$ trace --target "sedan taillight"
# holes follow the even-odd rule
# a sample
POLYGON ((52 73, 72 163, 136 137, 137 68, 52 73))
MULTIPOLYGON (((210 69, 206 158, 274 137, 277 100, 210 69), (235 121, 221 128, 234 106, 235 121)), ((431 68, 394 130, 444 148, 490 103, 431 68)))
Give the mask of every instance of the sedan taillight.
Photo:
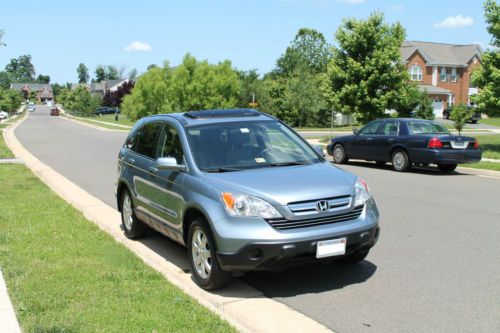
POLYGON ((430 139, 428 144, 428 148, 435 149, 444 147, 443 146, 443 144, 439 138, 435 137, 430 139))
POLYGON ((474 149, 478 149, 479 148, 479 144, 477 139, 476 138, 473 146, 474 149))

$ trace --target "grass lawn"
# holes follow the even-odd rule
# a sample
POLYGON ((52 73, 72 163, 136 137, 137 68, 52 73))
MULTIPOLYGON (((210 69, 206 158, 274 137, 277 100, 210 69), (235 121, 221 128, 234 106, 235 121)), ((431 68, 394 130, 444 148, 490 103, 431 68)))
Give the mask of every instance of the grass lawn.
POLYGON ((304 131, 302 132, 311 131, 323 131, 327 132, 332 131, 344 131, 348 132, 352 131, 352 129, 357 127, 361 129, 362 125, 347 125, 345 126, 336 126, 332 128, 334 129, 328 128, 323 128, 303 127, 294 127, 295 132, 296 131, 304 131))
POLYGON ((10 151, 6 145, 4 139, 3 134, 0 130, 0 158, 13 158, 14 156, 11 151, 10 151))
POLYGON ((119 116, 119 120, 115 121, 115 114, 107 114, 109 115, 104 115, 100 117, 96 116, 85 117, 75 116, 78 120, 84 121, 88 123, 106 128, 117 129, 122 129, 126 130, 128 129, 120 126, 113 126, 117 124, 120 125, 128 126, 132 127, 135 123, 126 116, 121 114, 119 116), (110 124, 108 126, 104 124, 95 122, 96 121, 105 122, 110 124))
POLYGON ((486 158, 496 159, 500 159, 500 137, 499 133, 494 135, 479 135, 475 136, 477 139, 479 143, 480 148, 483 150, 483 157, 486 158))
POLYGON ((500 171, 500 163, 490 162, 479 162, 481 163, 466 164, 462 164, 458 166, 463 167, 464 167, 480 169, 492 170, 496 171, 500 171))
POLYGON ((496 126, 500 127, 500 117, 495 117, 493 118, 484 118, 480 120, 480 122, 486 124, 494 126, 496 126))
POLYGON ((130 251, 118 243, 54 193, 23 165, 5 165, 0 165, 0 203, 0 265, 18 318, 24 332, 229 332, 236 331, 219 317, 200 305, 166 280, 162 275, 145 264, 130 251))

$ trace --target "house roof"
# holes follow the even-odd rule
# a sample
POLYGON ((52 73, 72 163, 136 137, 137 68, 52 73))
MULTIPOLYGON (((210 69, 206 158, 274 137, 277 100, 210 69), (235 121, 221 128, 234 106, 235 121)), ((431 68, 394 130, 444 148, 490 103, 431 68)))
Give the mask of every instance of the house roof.
POLYGON ((426 85, 420 84, 422 85, 418 85, 418 89, 423 92, 425 92, 428 94, 432 94, 441 95, 449 94, 453 93, 449 90, 445 89, 441 87, 430 85, 426 85))
POLYGON ((450 65, 461 66, 466 66, 468 62, 472 59, 474 55, 478 54, 480 58, 481 49, 478 44, 461 45, 455 44, 449 44, 428 42, 414 41, 404 41, 400 49, 401 57, 405 62, 416 51, 422 54, 422 55, 428 64, 450 65))
POLYGON ((45 88, 52 90, 50 84, 30 83, 12 83, 10 88, 14 90, 16 90, 21 91, 23 87, 27 85, 30 86, 31 90, 38 91, 42 90, 45 88))

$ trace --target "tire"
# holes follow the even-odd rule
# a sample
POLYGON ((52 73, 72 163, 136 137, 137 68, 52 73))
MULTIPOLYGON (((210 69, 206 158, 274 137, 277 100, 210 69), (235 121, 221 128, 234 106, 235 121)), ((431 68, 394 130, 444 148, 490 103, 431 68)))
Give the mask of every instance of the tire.
POLYGON ((456 169, 457 165, 458 164, 438 164, 438 168, 443 172, 447 173, 452 172, 456 169))
POLYGON ((124 190, 121 197, 120 203, 122 224, 126 237, 130 239, 135 239, 139 238, 143 236, 147 230, 147 226, 137 218, 134 212, 133 203, 129 190, 124 190))
POLYGON ((205 220, 198 218, 191 223, 188 234, 188 240, 187 249, 192 273, 197 284, 202 288, 206 290, 214 290, 219 289, 229 284, 232 278, 232 273, 223 270, 219 264, 216 255, 215 245, 209 228, 205 220))
POLYGON ((359 250, 342 258, 340 261, 347 264, 353 264, 358 263, 362 261, 366 258, 369 253, 369 250, 359 250))
POLYGON ((332 151, 333 161, 336 164, 344 164, 348 162, 348 158, 345 152, 345 150, 342 144, 335 144, 332 151))
POLYGON ((398 149, 393 152, 391 161, 392 161, 393 168, 395 171, 402 172, 409 170, 412 164, 407 153, 403 150, 402 149, 398 149))

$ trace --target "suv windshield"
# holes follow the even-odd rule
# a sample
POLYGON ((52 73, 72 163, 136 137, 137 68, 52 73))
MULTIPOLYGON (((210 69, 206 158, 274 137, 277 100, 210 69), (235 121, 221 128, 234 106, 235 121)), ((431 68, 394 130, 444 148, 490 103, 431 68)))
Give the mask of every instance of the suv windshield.
POLYGON ((281 123, 274 121, 260 121, 256 122, 221 123, 196 126, 187 128, 187 134, 193 154, 200 169, 207 172, 213 172, 236 171, 246 169, 265 167, 273 167, 316 163, 320 161, 316 152, 307 145, 303 140, 281 123))
POLYGON ((434 122, 415 121, 412 121, 408 122, 408 127, 411 134, 449 134, 449 132, 445 127, 438 123, 434 122))

